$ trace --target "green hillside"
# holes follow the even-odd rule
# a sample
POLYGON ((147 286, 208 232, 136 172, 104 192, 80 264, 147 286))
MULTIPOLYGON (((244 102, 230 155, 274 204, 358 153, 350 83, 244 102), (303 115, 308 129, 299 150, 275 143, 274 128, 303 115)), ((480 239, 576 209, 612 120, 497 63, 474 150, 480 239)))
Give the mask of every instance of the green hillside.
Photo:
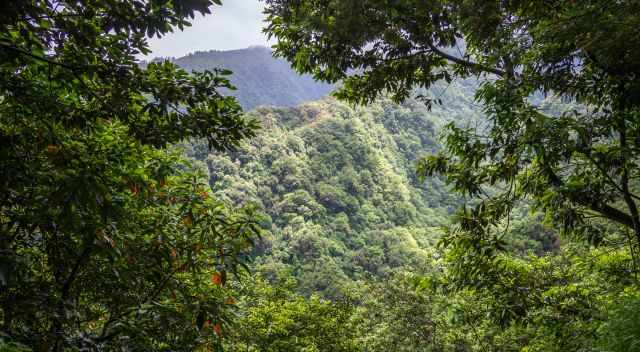
POLYGON ((371 276, 382 277, 395 267, 416 266, 424 260, 423 249, 434 243, 440 226, 446 225, 458 202, 439 179, 431 179, 423 185, 416 180, 414 169, 417 158, 438 149, 437 126, 442 122, 419 103, 407 103, 402 107, 385 100, 366 108, 353 108, 329 98, 319 101, 306 103, 294 108, 260 108, 248 114, 261 120, 263 129, 258 136, 235 152, 227 154, 207 154, 203 147, 198 148, 198 158, 206 162, 209 172, 210 183, 218 196, 236 204, 255 203, 267 213, 266 227, 269 231, 258 248, 258 268, 267 274, 286 269, 299 279, 301 291, 307 294, 322 292, 330 296, 345 285, 371 276))
MULTIPOLYGON (((450 123, 460 126, 483 124, 482 113, 473 98, 477 83, 473 80, 463 80, 450 84, 438 84, 428 91, 417 91, 414 95, 443 102, 428 108, 423 101, 413 99, 399 105, 383 98, 365 107, 354 107, 329 97, 291 107, 260 107, 246 113, 248 117, 259 120, 262 128, 258 135, 231 153, 209 153, 205 144, 194 143, 190 147, 190 154, 202 163, 208 172, 210 184, 218 197, 236 206, 253 205, 265 213, 265 235, 256 249, 253 269, 271 279, 284 272, 297 280, 296 291, 304 295, 319 294, 331 298, 368 280, 380 280, 399 270, 420 271, 431 258, 434 247, 444 227, 450 225, 457 210, 464 200, 440 179, 433 176, 419 182, 416 171, 417 162, 422 157, 436 153, 441 147, 442 129, 450 123)), ((545 253, 554 247, 555 233, 539 228, 539 219, 530 221, 526 206, 513 215, 512 229, 515 235, 509 237, 507 245, 518 253, 545 253)))
POLYGON ((513 345, 527 345, 539 351, 573 349, 593 343, 592 334, 602 323, 599 307, 608 308, 591 294, 607 288, 612 299, 630 284, 621 268, 630 265, 624 251, 607 252, 560 241, 557 230, 524 203, 512 211, 509 223, 500 225, 505 250, 488 259, 458 251, 456 247, 442 250, 443 236, 452 226, 456 211, 465 201, 439 179, 432 177, 420 182, 416 177, 416 162, 420 157, 440 151, 442 126, 452 121, 460 126, 483 123, 482 115, 473 102, 473 81, 435 87, 424 95, 450 101, 455 106, 434 106, 431 110, 419 101, 411 100, 399 105, 383 98, 365 107, 355 107, 327 98, 287 108, 261 107, 246 114, 261 121, 262 129, 255 138, 229 153, 210 153, 204 144, 192 143, 187 150, 208 172, 209 182, 216 196, 234 206, 256 205, 265 215, 261 224, 265 230, 253 253, 252 276, 234 287, 240 296, 239 319, 225 343, 229 351, 391 351, 460 351, 491 349, 510 351, 513 345), (555 319, 557 337, 549 338, 548 332, 535 328, 540 320, 555 319), (455 286, 479 269, 490 272, 469 286, 455 286), (589 262, 579 259, 587 253, 595 259, 589 262), (536 287, 536 291, 523 295, 523 288, 536 287), (577 312, 571 319, 563 310, 577 312), (577 332, 581 338, 566 339, 577 332))

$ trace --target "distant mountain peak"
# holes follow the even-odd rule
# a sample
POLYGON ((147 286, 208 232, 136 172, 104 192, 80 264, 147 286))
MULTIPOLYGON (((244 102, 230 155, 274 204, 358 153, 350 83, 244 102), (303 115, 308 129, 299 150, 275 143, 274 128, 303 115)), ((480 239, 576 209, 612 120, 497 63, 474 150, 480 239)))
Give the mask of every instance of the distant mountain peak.
POLYGON ((257 45, 242 49, 221 51, 215 50, 194 52, 183 57, 170 60, 189 71, 200 71, 216 68, 224 68, 232 70, 233 74, 230 78, 237 90, 229 93, 237 97, 244 109, 251 109, 258 106, 295 106, 301 103, 319 99, 330 93, 335 86, 315 81, 310 75, 300 75, 293 70, 288 62, 282 59, 273 57, 271 48, 257 45))
POLYGON ((272 49, 268 47, 261 45, 252 45, 245 48, 224 50, 210 49, 212 50, 197 51, 189 53, 180 59, 193 56, 205 56, 213 54, 245 55, 249 55, 252 53, 259 52, 266 53, 271 55, 272 49))

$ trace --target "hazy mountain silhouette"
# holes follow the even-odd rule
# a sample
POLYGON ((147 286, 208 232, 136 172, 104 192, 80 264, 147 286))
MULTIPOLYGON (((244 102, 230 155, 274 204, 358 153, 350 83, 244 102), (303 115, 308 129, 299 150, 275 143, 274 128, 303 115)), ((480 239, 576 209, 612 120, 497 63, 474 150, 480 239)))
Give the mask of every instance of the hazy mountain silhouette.
POLYGON ((261 105, 286 106, 294 106, 306 101, 316 100, 328 94, 332 90, 333 85, 317 82, 309 75, 298 75, 285 60, 273 57, 271 49, 264 47, 256 46, 240 50, 196 52, 174 60, 174 62, 189 71, 201 71, 218 67, 233 70, 231 81, 238 89, 230 93, 236 96, 243 107, 248 110, 261 105))

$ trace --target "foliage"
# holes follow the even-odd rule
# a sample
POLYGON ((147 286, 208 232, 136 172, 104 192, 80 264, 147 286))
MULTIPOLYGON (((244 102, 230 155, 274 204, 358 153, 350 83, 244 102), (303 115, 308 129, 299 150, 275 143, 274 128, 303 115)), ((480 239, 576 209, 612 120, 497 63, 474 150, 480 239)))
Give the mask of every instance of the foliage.
POLYGON ((185 2, 157 1, 11 1, 0 4, 0 329, 6 347, 22 344, 39 351, 86 350, 190 350, 220 344, 216 334, 204 322, 226 325, 231 310, 224 302, 230 293, 225 284, 243 261, 257 231, 256 218, 248 211, 230 209, 224 202, 214 199, 201 172, 167 145, 191 138, 203 138, 210 149, 227 150, 255 133, 256 121, 246 118, 234 98, 222 96, 218 90, 231 88, 223 70, 189 75, 172 63, 160 62, 140 68, 135 55, 148 52, 145 36, 160 36, 176 28, 182 29, 195 14, 207 14, 217 1, 200 0, 185 2))
POLYGON ((315 296, 304 298, 292 292, 298 286, 294 279, 280 272, 271 284, 260 281, 245 284, 239 309, 241 317, 225 341, 234 350, 268 351, 281 350, 342 350, 346 345, 368 351, 568 351, 610 351, 623 346, 628 347, 637 340, 633 310, 636 304, 637 285, 627 276, 633 262, 624 248, 614 252, 574 247, 539 257, 516 258, 504 255, 500 258, 493 280, 453 290, 459 280, 447 266, 454 258, 439 258, 436 251, 431 252, 431 261, 421 268, 413 267, 414 273, 397 270, 378 282, 369 282, 355 289, 351 288, 347 295, 355 306, 344 306, 339 298, 332 304, 315 296), (326 333, 329 326, 342 338, 337 339, 326 333))
POLYGON ((192 155, 207 163, 210 181, 218 197, 240 205, 255 203, 270 217, 263 225, 270 230, 257 247, 255 267, 269 279, 284 266, 297 278, 299 292, 309 295, 319 293, 327 297, 336 297, 340 290, 368 277, 384 277, 391 269, 417 265, 426 259, 423 248, 436 240, 441 225, 447 224, 447 213, 459 203, 436 177, 421 189, 413 171, 414 161, 421 155, 436 150, 435 130, 441 121, 437 115, 428 113, 419 103, 409 103, 401 107, 385 100, 365 109, 353 109, 332 99, 327 99, 293 108, 260 108, 248 114, 261 120, 264 130, 248 143, 231 153, 209 153, 201 146, 193 145, 192 155))
POLYGON ((629 314, 637 288, 635 259, 640 238, 640 218, 637 207, 640 110, 638 39, 635 29, 640 21, 638 1, 473 1, 453 0, 431 1, 329 1, 267 0, 268 34, 276 38, 275 53, 287 59, 298 71, 328 82, 344 82, 335 96, 353 103, 371 103, 388 93, 395 101, 404 101, 416 91, 429 108, 450 103, 445 99, 424 92, 455 81, 476 79, 479 85, 474 97, 486 116, 480 120, 453 121, 446 126, 442 149, 418 162, 418 174, 425 179, 438 175, 467 200, 456 215, 456 220, 442 239, 444 273, 436 282, 447 293, 452 320, 437 322, 446 336, 437 338, 443 350, 574 351, 618 350, 636 341, 634 317, 629 314), (543 250, 531 248, 525 242, 532 232, 543 244, 543 250), (531 209, 534 219, 517 219, 517 228, 510 226, 523 209, 531 209), (547 249, 555 252, 539 257, 521 257, 531 249, 539 255, 547 249), (568 245, 575 239, 586 247, 568 245), (520 258, 504 251, 518 250, 520 258), (555 233, 564 234, 562 246, 555 233))
MULTIPOLYGON (((436 302, 442 297, 432 293, 426 294, 416 289, 415 281, 418 275, 399 271, 380 282, 370 282, 362 289, 360 305, 353 319, 357 322, 358 334, 358 341, 365 351, 431 351, 435 348, 439 328, 436 324, 438 309, 436 302)), ((435 268, 429 268, 430 272, 435 268)))
POLYGON ((620 351, 636 351, 640 349, 640 317, 638 317, 639 307, 640 302, 637 287, 626 289, 616 300, 609 303, 608 312, 610 319, 600 327, 599 333, 603 336, 600 342, 602 350, 615 352, 620 351))
MULTIPOLYGON (((336 1, 267 0, 268 33, 277 37, 276 51, 299 70, 331 83, 344 82, 337 96, 350 102, 369 103, 368 107, 350 106, 328 99, 291 108, 262 108, 242 116, 225 70, 188 74, 172 62, 137 63, 135 56, 148 53, 145 37, 184 28, 197 13, 208 14, 217 0, 174 1, 139 1, 11 2, 0 5, 0 314, 0 351, 72 350, 390 351, 632 351, 640 340, 637 323, 638 294, 636 260, 640 223, 636 209, 638 133, 637 3, 591 1, 336 1), (232 280, 251 255, 261 278, 232 280), (241 140, 254 136, 258 119, 266 129, 247 144, 241 140), (171 145, 183 142, 193 162, 171 145), (259 225, 270 230, 254 247, 259 225), (446 134, 441 145, 435 138, 445 125, 446 134), (265 211, 263 219, 252 211, 254 204, 265 211), (426 106, 407 98, 416 93, 426 106), (454 223, 448 217, 461 204, 454 223), (418 158, 419 177, 412 171, 418 158), (482 104, 483 115, 471 97, 482 104)), ((196 71, 231 58, 241 71, 236 82, 252 91, 237 95, 247 107, 265 101, 292 103, 330 89, 305 79, 267 83, 265 93, 252 77, 257 61, 270 51, 256 48, 227 55, 196 53, 177 62, 196 71), (298 85, 320 90, 302 94, 298 85)), ((280 60, 265 75, 290 77, 280 60)))
POLYGON ((260 278, 242 289, 242 316, 226 341, 226 345, 229 351, 303 351, 308 352, 319 351, 360 351, 354 339, 355 331, 350 321, 354 306, 346 299, 335 302, 328 301, 314 295, 307 299, 292 291, 296 285, 293 278, 281 275, 275 285, 271 286, 260 278))
POLYGON ((633 317, 628 309, 633 309, 637 287, 627 275, 633 262, 624 249, 612 252, 575 247, 539 257, 516 258, 503 254, 495 267, 493 279, 455 289, 460 280, 447 264, 457 259, 432 257, 432 263, 415 273, 397 272, 382 283, 375 283, 363 289, 361 295, 362 301, 354 318, 358 332, 357 338, 367 351, 487 351, 610 351, 617 344, 627 346, 638 338, 633 317))
POLYGON ((268 34, 277 38, 276 54, 287 58, 297 70, 330 82, 344 80, 344 86, 336 95, 351 102, 371 102, 385 90, 397 100, 405 100, 415 86, 430 88, 434 82, 474 76, 483 79, 476 95, 487 116, 486 123, 468 127, 451 124, 442 153, 423 159, 418 168, 422 175, 444 174, 457 192, 482 199, 463 215, 462 228, 478 235, 504 219, 519 200, 530 199, 566 232, 600 243, 607 235, 615 240, 621 232, 630 231, 640 240, 640 226, 635 193, 638 175, 638 107, 639 98, 637 37, 632 30, 640 20, 637 2, 631 1, 612 3, 605 1, 512 2, 494 1, 397 1, 390 3, 375 1, 348 2, 340 1, 315 2, 309 1, 270 0, 266 11, 269 16, 268 34), (561 97, 570 105, 550 105, 541 102, 540 95, 561 97), (487 196, 486 185, 496 186, 496 192, 487 196), (618 226, 613 232, 607 225, 618 226))

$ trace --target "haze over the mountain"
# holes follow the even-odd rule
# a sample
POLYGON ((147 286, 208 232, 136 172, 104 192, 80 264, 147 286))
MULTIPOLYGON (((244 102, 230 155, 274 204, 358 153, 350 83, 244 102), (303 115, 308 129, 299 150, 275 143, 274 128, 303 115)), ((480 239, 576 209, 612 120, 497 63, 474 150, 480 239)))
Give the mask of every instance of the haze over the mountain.
POLYGON ((236 96, 244 109, 248 110, 260 105, 283 106, 294 106, 306 101, 317 100, 330 93, 334 85, 317 82, 309 75, 298 75, 285 60, 273 57, 271 49, 260 46, 255 46, 240 50, 196 52, 174 60, 174 62, 188 71, 202 71, 207 69, 224 68, 233 71, 231 81, 238 89, 231 94, 236 96))

